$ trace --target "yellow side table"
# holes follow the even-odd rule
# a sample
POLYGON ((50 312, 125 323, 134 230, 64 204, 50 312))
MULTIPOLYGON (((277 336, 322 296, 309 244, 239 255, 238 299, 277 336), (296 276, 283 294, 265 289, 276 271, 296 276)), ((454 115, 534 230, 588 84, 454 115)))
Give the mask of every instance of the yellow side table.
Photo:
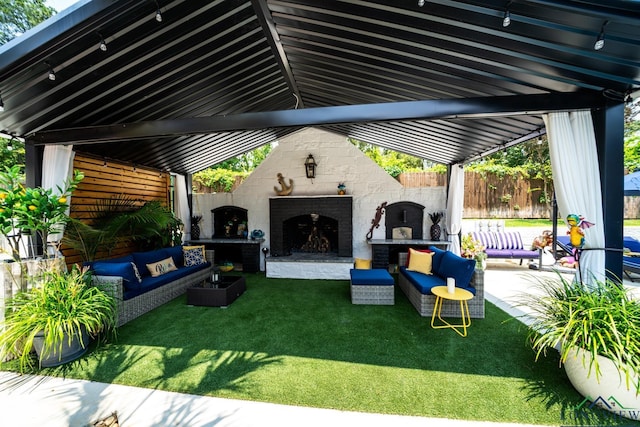
POLYGON ((431 291, 436 297, 434 308, 431 321, 431 327, 435 329, 446 328, 450 328, 463 337, 467 337, 467 329, 471 324, 471 322, 468 305, 467 301, 473 298, 473 294, 467 290, 455 287, 455 293, 449 293, 446 286, 438 286, 432 288, 431 291), (462 318, 461 324, 452 324, 442 319, 441 314, 442 305, 444 300, 460 301, 461 318, 462 318), (436 315, 440 322, 439 326, 435 324, 436 315), (462 332, 458 329, 462 327, 462 332))

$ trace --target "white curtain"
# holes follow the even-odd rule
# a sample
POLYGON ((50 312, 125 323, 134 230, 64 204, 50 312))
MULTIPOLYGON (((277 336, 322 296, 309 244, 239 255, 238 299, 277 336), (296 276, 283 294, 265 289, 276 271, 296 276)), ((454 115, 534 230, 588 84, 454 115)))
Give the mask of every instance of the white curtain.
POLYGON ((451 243, 449 249, 453 253, 460 255, 460 244, 458 236, 461 230, 464 201, 464 170, 462 164, 454 164, 451 168, 451 174, 448 186, 447 211, 446 225, 447 229, 448 239, 451 243))
MULTIPOLYGON (((65 189, 65 183, 73 177, 73 161, 75 154, 72 145, 46 145, 44 149, 42 169, 42 189, 51 189, 54 193, 58 193, 58 187, 65 189)), ((64 227, 60 227, 62 232, 48 235, 47 242, 58 242, 62 239, 64 231, 64 227)), ((70 207, 71 204, 71 198, 69 197, 67 202, 70 207)), ((66 213, 69 214, 69 208, 66 213)))
POLYGON ((586 283, 590 283, 592 279, 605 280, 605 245, 600 174, 595 135, 590 111, 578 111, 569 113, 565 112, 552 113, 543 115, 547 131, 554 184, 559 211, 562 218, 566 221, 567 214, 581 215, 586 221, 596 224, 589 228, 583 229, 585 242, 579 263, 579 274, 586 283))
POLYGON ((184 228, 182 237, 182 241, 190 240, 190 220, 191 216, 188 204, 186 181, 184 175, 174 175, 175 183, 175 216, 182 221, 184 225, 184 228))

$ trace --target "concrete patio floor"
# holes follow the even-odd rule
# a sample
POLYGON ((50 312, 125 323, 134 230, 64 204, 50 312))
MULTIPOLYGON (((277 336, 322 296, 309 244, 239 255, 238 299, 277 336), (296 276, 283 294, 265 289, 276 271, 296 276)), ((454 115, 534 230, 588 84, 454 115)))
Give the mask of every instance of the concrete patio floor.
MULTIPOLYGON (((477 426, 523 426, 519 424, 498 423, 406 416, 386 415, 300 407, 181 394, 156 390, 70 379, 16 375, 8 372, 0 372, 0 412, 3 426, 88 426, 116 410, 121 427, 172 426, 241 426, 245 427, 332 426, 351 426, 355 425, 407 427, 436 425, 446 427, 477 426)), ((531 282, 540 277, 552 277, 557 273, 532 270, 513 261, 490 261, 485 275, 486 299, 516 317, 524 313, 513 306, 520 292, 531 292, 531 282)), ((640 293, 640 287, 631 282, 624 282, 628 286, 640 293)))

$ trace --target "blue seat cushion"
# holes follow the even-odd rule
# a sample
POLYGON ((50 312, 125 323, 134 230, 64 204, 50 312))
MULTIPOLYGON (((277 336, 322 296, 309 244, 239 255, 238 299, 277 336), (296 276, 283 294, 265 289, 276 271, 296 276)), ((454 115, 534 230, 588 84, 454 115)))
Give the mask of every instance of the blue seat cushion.
MULTIPOLYGON (((422 273, 408 270, 404 267, 400 267, 400 274, 403 274, 409 281, 421 294, 426 295, 432 294, 431 289, 437 286, 446 286, 446 278, 436 275, 426 275, 422 273)), ((476 289, 470 285, 464 286, 458 286, 457 280, 455 285, 470 292, 474 295, 476 294, 476 289)))
POLYGON ((178 269, 161 275, 156 277, 147 276, 143 278, 143 281, 138 289, 124 289, 123 299, 126 300, 160 287, 197 271, 210 267, 211 263, 206 262, 203 264, 187 267, 182 267, 178 269))
POLYGON ((640 253, 640 241, 632 237, 628 236, 624 236, 623 239, 623 246, 624 248, 628 248, 631 252, 636 252, 640 253))
POLYGON ((394 280, 390 274, 386 270, 382 269, 350 269, 351 283, 353 285, 365 285, 369 286, 374 285, 394 285, 394 280))
POLYGON ((446 286, 446 280, 437 275, 428 275, 418 272, 409 270, 405 267, 400 267, 400 274, 403 274, 421 294, 426 294, 424 295, 432 294, 431 289, 436 286, 446 286))

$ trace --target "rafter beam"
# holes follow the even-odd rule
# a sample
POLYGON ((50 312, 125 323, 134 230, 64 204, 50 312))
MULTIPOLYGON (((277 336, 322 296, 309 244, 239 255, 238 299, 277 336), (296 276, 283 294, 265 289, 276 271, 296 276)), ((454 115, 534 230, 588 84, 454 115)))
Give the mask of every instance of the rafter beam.
POLYGON ((605 98, 597 92, 577 92, 565 93, 455 99, 415 101, 341 106, 238 114, 239 115, 201 117, 85 127, 37 132, 27 137, 27 142, 34 145, 51 144, 85 144, 106 143, 114 141, 169 137, 244 130, 299 126, 310 126, 328 124, 442 119, 446 118, 483 117, 528 114, 539 114, 552 111, 566 111, 601 107, 605 98))

